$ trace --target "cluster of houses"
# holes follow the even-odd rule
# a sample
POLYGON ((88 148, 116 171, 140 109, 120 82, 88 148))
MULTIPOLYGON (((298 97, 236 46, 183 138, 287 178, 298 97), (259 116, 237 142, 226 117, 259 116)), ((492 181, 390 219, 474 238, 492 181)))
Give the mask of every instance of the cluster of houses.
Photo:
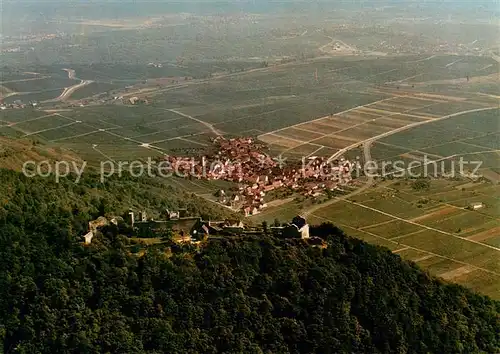
MULTIPOLYGON (((132 105, 143 104, 147 104, 149 103, 148 99, 144 98, 140 98, 135 96, 134 97, 130 97, 128 100, 128 103, 132 105)), ((121 96, 122 98, 124 97, 122 96, 121 96)))
POLYGON ((354 165, 350 161, 343 159, 331 162, 322 157, 312 156, 299 161, 283 164, 283 159, 274 159, 263 152, 265 146, 257 143, 251 138, 241 138, 227 139, 219 137, 214 140, 216 151, 212 163, 204 157, 201 161, 196 161, 192 158, 186 157, 167 156, 166 158, 175 169, 182 175, 197 179, 224 180, 238 183, 239 187, 237 192, 219 190, 216 194, 219 203, 244 212, 245 216, 257 214, 266 206, 265 197, 267 193, 280 188, 287 188, 307 196, 318 197, 326 190, 333 190, 352 181, 351 175, 354 165))
POLYGON ((267 233, 279 238, 294 239, 302 239, 311 241, 314 246, 325 244, 316 238, 309 235, 309 226, 305 218, 301 216, 294 217, 291 222, 280 226, 273 226, 268 229, 261 227, 249 227, 240 220, 232 220, 206 221, 199 217, 188 216, 186 210, 170 211, 166 209, 163 220, 156 220, 147 217, 146 212, 139 212, 138 217, 132 212, 129 213, 129 219, 126 223, 120 216, 109 219, 101 217, 93 221, 89 222, 89 232, 83 236, 85 244, 91 244, 93 239, 101 228, 112 224, 117 225, 124 222, 134 230, 134 234, 140 238, 145 238, 158 237, 168 231, 171 234, 173 242, 198 244, 206 240, 210 237, 261 235, 267 233))
POLYGON ((164 66, 160 63, 155 63, 151 62, 146 66, 157 68, 161 68, 164 66))
POLYGON ((31 101, 27 104, 24 103, 20 100, 16 100, 11 103, 0 103, 0 110, 13 109, 23 109, 27 107, 37 107, 38 105, 39 104, 35 101, 31 101))

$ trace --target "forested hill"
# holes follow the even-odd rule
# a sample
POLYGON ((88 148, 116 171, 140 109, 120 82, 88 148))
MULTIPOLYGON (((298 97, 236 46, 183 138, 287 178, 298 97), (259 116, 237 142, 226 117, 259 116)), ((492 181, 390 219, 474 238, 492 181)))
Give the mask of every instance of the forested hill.
POLYGON ((167 209, 173 210, 184 207, 190 215, 217 218, 230 217, 236 215, 228 210, 206 200, 171 186, 165 179, 144 177, 136 178, 124 173, 122 177, 116 176, 109 177, 101 184, 99 174, 83 173, 79 183, 75 185, 76 176, 70 176, 60 179, 59 183, 55 182, 54 178, 27 177, 20 173, 0 168, 0 219, 7 218, 17 227, 23 227, 26 222, 29 228, 43 225, 44 223, 57 224, 70 233, 80 234, 88 232, 88 221, 104 215, 126 216, 131 208, 135 211, 146 210, 150 216, 156 216, 167 209))
MULTIPOLYGON (((328 249, 313 248, 298 240, 279 240, 264 236, 235 239, 213 239, 199 249, 192 246, 173 249, 173 253, 151 248, 142 258, 128 253, 127 239, 108 231, 103 240, 86 248, 74 240, 79 217, 70 208, 89 208, 95 201, 97 211, 134 198, 132 181, 114 181, 98 193, 88 185, 81 190, 68 184, 55 185, 48 181, 26 179, 8 171, 1 171, 2 191, 0 214, 0 337, 4 353, 482 353, 498 353, 500 349, 499 303, 457 285, 446 285, 388 251, 348 237, 331 224, 313 228, 312 233, 327 239, 328 249), (115 196, 115 200, 104 203, 94 196, 105 192, 115 196), (121 191, 120 183, 131 183, 121 191)), ((146 193, 137 181, 135 193, 146 193)))

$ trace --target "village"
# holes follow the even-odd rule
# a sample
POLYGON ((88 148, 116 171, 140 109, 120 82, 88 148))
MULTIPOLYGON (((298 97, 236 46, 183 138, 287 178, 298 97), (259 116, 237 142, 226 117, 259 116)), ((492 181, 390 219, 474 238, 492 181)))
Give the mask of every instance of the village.
POLYGON ((350 161, 343 158, 330 162, 325 157, 312 156, 304 158, 300 161, 288 161, 282 157, 272 158, 265 152, 266 146, 249 137, 227 139, 219 136, 213 140, 214 150, 212 156, 204 157, 200 162, 190 157, 166 156, 165 158, 175 169, 177 174, 191 178, 211 180, 223 180, 236 183, 237 187, 231 190, 218 190, 215 195, 217 202, 235 211, 241 212, 246 216, 258 214, 262 209, 267 208, 266 195, 279 189, 290 190, 298 194, 308 197, 316 198, 329 191, 335 191, 340 187, 352 183, 352 171, 355 165, 350 161))

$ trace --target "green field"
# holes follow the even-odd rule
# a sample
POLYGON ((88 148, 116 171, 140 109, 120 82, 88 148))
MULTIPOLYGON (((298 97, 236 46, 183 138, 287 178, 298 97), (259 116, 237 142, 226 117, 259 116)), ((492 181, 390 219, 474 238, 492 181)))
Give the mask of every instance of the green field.
POLYGON ((61 89, 74 85, 78 83, 78 81, 66 78, 45 78, 33 80, 25 81, 13 81, 2 83, 0 84, 6 87, 13 91, 18 92, 35 92, 39 91, 61 89))
POLYGON ((329 221, 341 227, 350 235, 361 238, 371 243, 388 245, 404 258, 415 261, 435 275, 441 275, 494 297, 500 299, 500 286, 491 282, 496 278, 500 285, 500 236, 493 231, 500 224, 499 201, 500 186, 487 182, 470 183, 465 180, 432 180, 430 190, 415 191, 411 187, 412 181, 401 181, 383 182, 373 189, 351 198, 356 201, 357 205, 341 201, 316 211, 310 218, 313 223, 329 221), (460 268, 468 265, 483 281, 473 280, 460 273, 460 268), (477 211, 471 211, 464 208, 475 201, 482 201, 486 207, 477 211), (492 233, 475 242, 473 236, 488 232, 492 233), (424 205, 418 202, 426 199, 424 205))
POLYGON ((37 102, 54 99, 59 96, 63 92, 64 88, 59 88, 57 89, 50 89, 36 92, 28 93, 21 93, 13 95, 8 97, 3 100, 6 103, 13 103, 18 100, 27 105, 30 102, 37 102))
MULTIPOLYGON (((461 156, 468 165, 464 165, 464 171, 475 168, 475 161, 481 161, 481 170, 494 168, 500 165, 500 143, 498 131, 498 110, 492 110, 470 113, 443 120, 426 124, 382 139, 372 147, 372 158, 379 160, 396 160, 401 154, 408 153, 421 156, 428 154, 428 160, 436 161, 450 156, 450 161, 446 162, 445 172, 449 172, 451 160, 455 161, 456 173, 459 168, 458 163, 461 156)), ((428 171, 434 173, 434 166, 430 165, 428 171)), ((441 162, 436 167, 441 170, 441 162)))

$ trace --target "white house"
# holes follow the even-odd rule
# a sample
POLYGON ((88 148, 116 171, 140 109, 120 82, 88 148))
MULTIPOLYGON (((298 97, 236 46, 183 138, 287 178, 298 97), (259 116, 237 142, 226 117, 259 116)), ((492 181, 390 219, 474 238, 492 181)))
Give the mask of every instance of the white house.
POLYGON ((474 202, 469 205, 469 208, 472 210, 476 210, 480 209, 484 207, 484 204, 481 202, 474 202))
POLYGON ((90 231, 85 235, 83 236, 85 241, 84 240, 85 244, 91 244, 92 239, 94 236, 93 232, 91 231, 90 231))

